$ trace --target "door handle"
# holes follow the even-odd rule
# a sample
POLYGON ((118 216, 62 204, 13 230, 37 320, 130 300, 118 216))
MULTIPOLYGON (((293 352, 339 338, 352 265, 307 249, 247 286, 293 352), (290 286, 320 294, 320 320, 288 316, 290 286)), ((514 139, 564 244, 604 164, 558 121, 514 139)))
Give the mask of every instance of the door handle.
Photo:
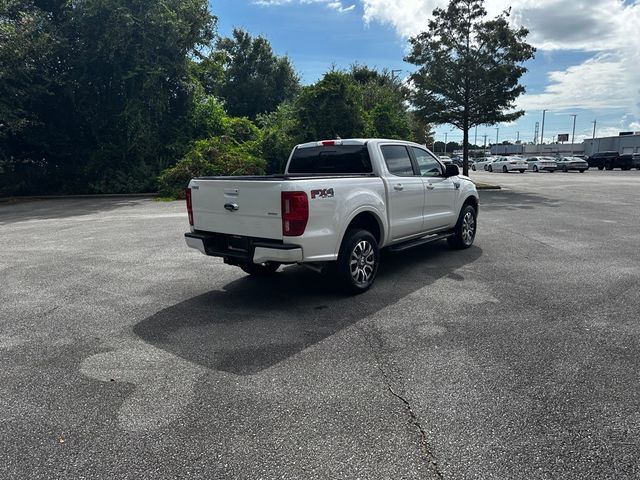
POLYGON ((429 184, 426 185, 426 188, 430 190, 432 190, 436 187, 435 186, 429 183, 429 184))
POLYGON ((403 189, 403 188, 402 184, 397 184, 393 186, 394 190, 398 191, 402 191, 403 189))

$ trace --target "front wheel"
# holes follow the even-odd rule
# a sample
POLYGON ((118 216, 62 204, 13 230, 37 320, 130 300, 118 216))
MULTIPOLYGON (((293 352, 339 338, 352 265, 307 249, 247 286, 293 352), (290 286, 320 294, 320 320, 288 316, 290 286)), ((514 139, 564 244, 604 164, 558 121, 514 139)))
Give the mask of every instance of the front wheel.
POLYGON ((502 166, 504 167, 502 169, 503 173, 508 173, 508 170, 506 166, 502 166))
POLYGON ((539 171, 537 166, 535 164, 533 167, 533 171, 537 173, 539 171))
POLYGON ((266 262, 258 264, 252 263, 242 263, 239 265, 242 270, 248 274, 254 276, 265 276, 273 274, 277 271, 281 264, 277 262, 266 262))
POLYGON ((471 169, 473 170, 471 171, 476 171, 476 169, 475 165, 472 165, 471 169))
POLYGON ((447 239, 449 246, 454 249, 465 249, 471 247, 475 237, 477 225, 477 213, 474 207, 470 205, 465 205, 460 214, 456 225, 454 229, 454 235, 447 239))
POLYGON ((522 175, 525 171, 526 170, 521 169, 519 171, 522 175))
POLYGON ((492 166, 489 165, 488 167, 484 167, 490 172, 493 172, 493 170, 492 166))
POLYGON ((347 293, 359 294, 368 290, 374 282, 377 273, 379 261, 379 251, 378 244, 374 236, 368 230, 354 229, 347 232, 341 245, 337 261, 334 266, 334 271, 336 278, 347 293))
POLYGON ((598 166, 597 168, 598 170, 602 170, 605 168, 602 166, 598 166))
POLYGON ((579 172, 580 173, 584 173, 585 170, 584 169, 580 169, 579 172))

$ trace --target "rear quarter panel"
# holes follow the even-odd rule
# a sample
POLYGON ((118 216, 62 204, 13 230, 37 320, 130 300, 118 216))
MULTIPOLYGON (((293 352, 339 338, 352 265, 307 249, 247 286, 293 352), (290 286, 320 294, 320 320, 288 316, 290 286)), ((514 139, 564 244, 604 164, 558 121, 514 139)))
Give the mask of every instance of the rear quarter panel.
POLYGON ((366 211, 370 212, 378 218, 383 234, 386 230, 386 222, 387 214, 385 202, 385 189, 382 180, 378 177, 352 178, 333 178, 298 181, 284 182, 283 189, 290 191, 305 191, 309 199, 309 218, 305 232, 301 237, 284 237, 287 243, 298 244, 303 247, 304 261, 315 262, 336 260, 342 239, 350 221, 358 214, 366 211), (331 189, 333 194, 327 194, 331 189))

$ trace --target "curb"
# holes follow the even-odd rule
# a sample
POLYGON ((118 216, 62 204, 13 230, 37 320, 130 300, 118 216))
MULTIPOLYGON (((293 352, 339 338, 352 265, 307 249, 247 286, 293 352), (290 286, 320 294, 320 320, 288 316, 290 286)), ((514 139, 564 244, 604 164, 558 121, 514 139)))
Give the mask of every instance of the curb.
POLYGON ((475 185, 477 190, 501 190, 501 186, 498 185, 488 184, 480 182, 476 183, 474 182, 475 185))

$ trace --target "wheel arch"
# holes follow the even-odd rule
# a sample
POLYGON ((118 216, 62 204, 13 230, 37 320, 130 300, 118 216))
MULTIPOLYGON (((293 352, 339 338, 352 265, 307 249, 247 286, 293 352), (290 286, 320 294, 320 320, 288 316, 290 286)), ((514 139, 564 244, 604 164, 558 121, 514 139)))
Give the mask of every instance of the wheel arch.
POLYGON ((341 233, 336 248, 336 252, 339 250, 346 234, 350 229, 359 227, 370 232, 374 236, 379 246, 383 243, 385 238, 386 232, 385 226, 378 213, 372 210, 367 209, 354 212, 346 223, 344 228, 341 233))

